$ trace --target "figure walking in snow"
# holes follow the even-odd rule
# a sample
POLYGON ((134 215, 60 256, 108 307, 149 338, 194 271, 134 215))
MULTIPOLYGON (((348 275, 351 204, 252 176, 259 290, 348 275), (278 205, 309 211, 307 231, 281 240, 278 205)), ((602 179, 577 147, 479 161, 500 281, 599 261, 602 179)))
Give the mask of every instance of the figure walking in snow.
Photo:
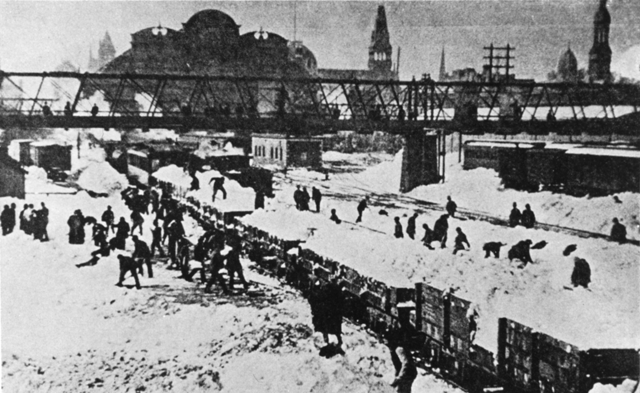
POLYGON ((123 287, 123 282, 127 273, 130 272, 134 279, 137 289, 141 289, 141 287, 137 272, 138 264, 131 256, 128 252, 121 252, 117 257, 119 260, 120 267, 119 280, 116 286, 123 287))
POLYGON ((450 196, 446 196, 448 201, 446 205, 446 210, 449 215, 449 216, 454 217, 457 209, 457 204, 452 200, 450 196))
POLYGON ((330 345, 329 334, 336 336, 338 347, 342 345, 341 331, 344 297, 341 286, 337 282, 337 278, 333 277, 328 284, 322 285, 315 285, 309 297, 309 301, 311 308, 312 318, 312 322, 316 331, 322 333, 326 344, 330 345))
POLYGON ((114 224, 115 217, 113 212, 111 206, 107 206, 107 210, 104 211, 101 218, 103 222, 104 222, 107 229, 107 231, 111 228, 112 232, 115 232, 114 224))
POLYGON ((415 238, 416 228, 416 220, 418 216, 418 214, 416 211, 408 220, 406 232, 409 238, 413 239, 415 238))
POLYGON ((511 227, 515 227, 520 224, 521 217, 521 213, 519 209, 518 210, 517 205, 514 201, 513 206, 513 207, 510 213, 509 220, 509 224, 511 227))
POLYGON ((362 221, 362 215, 364 211, 364 210, 368 208, 368 197, 365 197, 365 198, 361 200, 357 207, 358 215, 357 220, 356 218, 356 223, 358 223, 362 221))
POLYGON ((229 279, 229 288, 233 291, 233 286, 234 276, 237 276, 240 282, 244 287, 245 291, 249 289, 249 285, 245 278, 243 273, 243 269, 240 260, 240 239, 236 239, 228 244, 233 249, 227 254, 226 261, 226 268, 228 273, 229 279))
POLYGON ((141 275, 144 275, 144 271, 143 266, 145 265, 147 266, 148 276, 149 278, 153 278, 153 272, 151 258, 151 253, 148 245, 143 241, 134 235, 132 238, 135 248, 133 253, 133 257, 139 265, 139 271, 141 275))
POLYGON ((0 221, 2 229, 2 235, 4 236, 8 234, 9 232, 9 220, 10 210, 8 205, 4 205, 3 211, 0 215, 0 221))
POLYGON ((404 237, 403 233, 403 229, 401 224, 400 221, 399 217, 395 217, 394 219, 395 223, 394 236, 397 238, 402 238, 404 237))
POLYGON ((574 266, 573 271, 571 277, 571 282, 574 287, 581 286, 588 289, 588 286, 591 281, 591 271, 588 262, 584 259, 575 256, 574 261, 574 266))
POLYGON ((41 208, 39 211, 41 228, 40 229, 40 235, 39 239, 42 241, 49 241, 49 238, 47 228, 49 221, 49 211, 47 207, 45 206, 44 202, 41 202, 41 208))
POLYGON ((535 214, 534 213, 531 209, 529 204, 525 204, 525 209, 522 213, 521 218, 521 224, 527 228, 533 228, 536 222, 535 214))
POLYGON ((514 259, 518 259, 522 261, 525 265, 532 262, 532 259, 530 255, 530 248, 532 241, 528 239, 519 242, 510 249, 508 253, 508 257, 511 262, 514 259))
POLYGON ((309 209, 309 203, 311 199, 310 195, 308 192, 306 187, 303 187, 302 191, 300 195, 300 210, 303 211, 308 211, 309 209))
POLYGON ((312 189, 312 198, 316 206, 316 212, 320 212, 320 205, 322 197, 322 195, 319 189, 318 189, 314 186, 312 189))
POLYGON ((470 245, 466 236, 461 229, 462 228, 457 227, 456 230, 457 234, 455 239, 455 243, 453 252, 454 256, 458 251, 465 250, 465 243, 468 249, 469 247, 470 249, 470 245))
POLYGON ((425 232, 422 239, 424 246, 431 250, 433 250, 433 246, 432 248, 431 243, 434 239, 434 235, 433 232, 426 223, 422 225, 422 226, 425 231, 425 232))
POLYGON ((211 271, 211 275, 205 286, 205 293, 212 293, 211 288, 216 280, 220 286, 225 294, 229 294, 229 291, 225 282, 220 272, 221 269, 224 268, 224 258, 221 254, 223 244, 219 243, 215 245, 211 259, 211 263, 210 267, 211 271))
POLYGON ((336 209, 331 209, 331 213, 330 220, 335 222, 336 224, 340 224, 341 222, 341 221, 338 217, 336 211, 336 209))
POLYGON ((154 226, 152 230, 152 242, 150 250, 151 252, 151 256, 155 255, 155 250, 157 249, 161 257, 166 257, 161 245, 162 239, 162 229, 158 224, 158 220, 153 221, 154 226))
POLYGON ((484 244, 483 249, 485 252, 485 258, 488 258, 492 253, 496 259, 500 257, 500 250, 502 246, 506 245, 506 244, 499 242, 489 242, 484 244))
POLYGON ((301 210, 302 200, 302 190, 300 189, 300 185, 297 185, 293 195, 293 197, 296 207, 296 209, 301 210))
POLYGON ((437 240, 441 242, 441 248, 445 248, 446 246, 447 235, 448 227, 448 214, 444 214, 435 222, 433 231, 434 235, 434 240, 437 240))
POLYGON ((614 224, 611 229, 610 238, 614 241, 621 243, 619 244, 625 243, 627 239, 626 238, 627 232, 625 226, 619 222, 618 218, 615 218, 612 220, 614 224))
POLYGON ((417 370, 411 354, 406 344, 407 342, 406 335, 396 328, 384 334, 384 341, 390 352, 395 371, 395 377, 391 384, 397 393, 410 393, 412 389, 412 385, 417 376, 417 370))
POLYGON ((134 210, 131 214, 130 216, 132 220, 133 225, 131 229, 131 234, 133 234, 136 228, 138 228, 141 236, 142 234, 143 236, 143 227, 144 219, 141 214, 138 210, 134 210))
POLYGON ((216 177, 218 178, 213 178, 209 181, 209 185, 212 181, 213 183, 213 190, 212 201, 216 202, 215 201, 215 198, 218 191, 222 191, 223 199, 226 199, 227 195, 227 193, 224 187, 224 183, 225 179, 224 177, 216 177))

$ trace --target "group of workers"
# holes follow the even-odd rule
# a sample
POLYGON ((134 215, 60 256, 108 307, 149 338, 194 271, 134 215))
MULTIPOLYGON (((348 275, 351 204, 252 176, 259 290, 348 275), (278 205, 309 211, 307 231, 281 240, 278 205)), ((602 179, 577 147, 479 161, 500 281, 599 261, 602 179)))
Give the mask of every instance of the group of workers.
POLYGON ((302 187, 302 190, 300 185, 297 185, 296 189, 294 192, 293 197, 295 204, 297 210, 304 211, 310 211, 310 201, 313 200, 316 208, 316 212, 320 212, 320 206, 322 198, 322 194, 319 189, 314 186, 311 194, 307 191, 307 187, 302 187))
MULTIPOLYGON (((33 204, 24 204, 23 210, 19 214, 19 229, 28 235, 32 235, 34 239, 44 242, 49 240, 47 228, 49 220, 49 210, 42 201, 40 209, 36 209, 33 204)), ((0 224, 1 225, 3 237, 13 232, 17 223, 16 214, 16 203, 4 206, 3 210, 0 214, 0 224)))

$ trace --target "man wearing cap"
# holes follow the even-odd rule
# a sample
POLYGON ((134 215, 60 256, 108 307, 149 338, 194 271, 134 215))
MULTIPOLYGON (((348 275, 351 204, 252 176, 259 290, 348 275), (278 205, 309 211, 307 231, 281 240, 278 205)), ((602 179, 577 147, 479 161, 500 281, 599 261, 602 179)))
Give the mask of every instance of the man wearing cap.
POLYGON ((131 272, 131 274, 134 278, 136 285, 136 289, 141 289, 141 286, 138 277, 137 273, 138 265, 129 252, 120 252, 117 257, 119 261, 120 265, 120 271, 119 280, 116 285, 122 287, 125 276, 127 272, 131 272))

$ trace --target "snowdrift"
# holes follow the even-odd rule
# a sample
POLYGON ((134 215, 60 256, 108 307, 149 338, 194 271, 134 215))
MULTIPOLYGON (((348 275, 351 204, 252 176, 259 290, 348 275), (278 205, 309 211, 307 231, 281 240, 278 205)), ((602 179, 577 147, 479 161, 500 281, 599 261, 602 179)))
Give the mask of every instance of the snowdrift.
POLYGON ((119 173, 107 162, 96 163, 89 164, 89 165, 80 175, 76 183, 80 187, 85 190, 100 194, 112 195, 127 187, 129 184, 125 175, 119 173))

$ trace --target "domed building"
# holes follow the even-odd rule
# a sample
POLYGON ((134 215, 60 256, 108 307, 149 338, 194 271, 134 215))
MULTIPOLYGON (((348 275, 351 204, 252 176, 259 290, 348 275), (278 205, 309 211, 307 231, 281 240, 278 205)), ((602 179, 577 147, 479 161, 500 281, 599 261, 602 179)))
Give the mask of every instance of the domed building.
POLYGON ((557 67, 557 80, 565 82, 576 82, 578 78, 578 64, 577 59, 575 55, 569 45, 566 50, 562 53, 559 59, 557 67))
POLYGON ((217 10, 210 9, 198 12, 182 25, 182 30, 169 29, 160 26, 147 28, 132 34, 131 48, 99 70, 106 73, 154 73, 225 75, 277 77, 307 77, 316 75, 317 64, 313 53, 306 47, 298 45, 298 53, 293 51, 289 41, 279 35, 265 31, 253 32, 240 35, 240 26, 227 14, 217 10))

